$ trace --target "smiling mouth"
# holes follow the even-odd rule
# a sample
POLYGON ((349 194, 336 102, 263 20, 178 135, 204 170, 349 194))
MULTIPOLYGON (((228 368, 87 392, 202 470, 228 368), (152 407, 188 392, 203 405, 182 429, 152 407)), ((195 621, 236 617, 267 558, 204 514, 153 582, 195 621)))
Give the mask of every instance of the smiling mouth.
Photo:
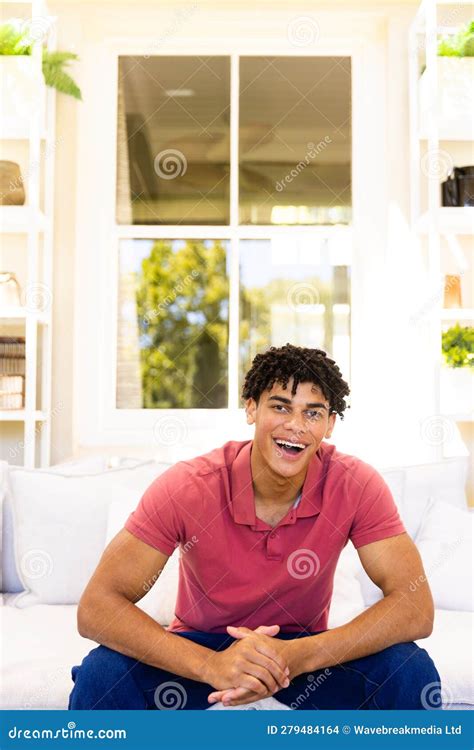
POLYGON ((289 456, 294 457, 303 453, 308 446, 302 443, 294 442, 282 439, 272 438, 275 444, 284 456, 289 456))

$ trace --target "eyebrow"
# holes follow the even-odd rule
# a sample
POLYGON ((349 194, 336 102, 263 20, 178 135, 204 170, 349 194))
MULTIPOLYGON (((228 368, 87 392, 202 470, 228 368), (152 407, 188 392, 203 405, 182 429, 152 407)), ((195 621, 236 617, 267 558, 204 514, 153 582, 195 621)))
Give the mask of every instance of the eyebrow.
MULTIPOLYGON (((274 395, 269 397, 268 401, 275 400, 283 403, 288 405, 292 405, 292 400, 284 397, 274 395)), ((323 403, 317 402, 312 403, 307 403, 305 408, 323 408, 329 411, 328 407, 323 403)))

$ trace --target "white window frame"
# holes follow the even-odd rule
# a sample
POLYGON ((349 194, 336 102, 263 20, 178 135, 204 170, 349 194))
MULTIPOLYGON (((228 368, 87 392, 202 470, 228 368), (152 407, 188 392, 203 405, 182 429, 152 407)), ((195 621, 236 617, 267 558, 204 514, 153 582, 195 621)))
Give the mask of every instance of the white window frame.
MULTIPOLYGON (((380 38, 381 20, 373 18, 368 20, 354 38, 340 39, 328 36, 317 48, 300 48, 278 42, 219 39, 205 40, 175 39, 162 50, 153 51, 153 40, 144 38, 138 42, 125 38, 111 38, 91 45, 90 88, 91 99, 80 115, 80 144, 78 152, 78 217, 95 212, 95 221, 79 222, 77 234, 76 285, 79 312, 75 325, 76 376, 74 412, 75 444, 83 446, 153 443, 153 430, 157 419, 175 419, 184 422, 187 443, 194 444, 200 431, 232 432, 236 439, 247 434, 237 393, 239 316, 238 303, 239 243, 241 239, 268 239, 286 234, 326 238, 335 229, 330 227, 306 226, 291 227, 239 225, 238 186, 238 65, 240 56, 350 56, 352 60, 352 187, 353 223, 347 230, 353 237, 351 313, 351 346, 363 345, 364 312, 361 305, 357 306, 359 294, 363 297, 366 284, 365 276, 374 272, 366 258, 373 258, 384 224, 384 211, 376 212, 383 205, 385 182, 383 163, 385 152, 385 41, 380 38), (231 137, 230 226, 117 225, 115 221, 116 137, 118 58, 123 55, 146 55, 228 56, 231 60, 231 137), (229 322, 229 404, 227 409, 117 409, 115 404, 118 247, 121 238, 229 239, 231 256, 229 322), (88 153, 91 139, 98 141, 101 152, 100 171, 88 153), (95 190, 101 197, 101 211, 90 195, 92 174, 95 179, 95 190), (364 271, 357 263, 357 256, 365 259, 364 271), (98 68, 102 76, 102 87, 97 82, 98 68), (98 121, 96 113, 103 111, 106 115, 98 121)), ((352 382, 360 380, 359 394, 363 400, 363 376, 353 359, 351 363, 352 382)))

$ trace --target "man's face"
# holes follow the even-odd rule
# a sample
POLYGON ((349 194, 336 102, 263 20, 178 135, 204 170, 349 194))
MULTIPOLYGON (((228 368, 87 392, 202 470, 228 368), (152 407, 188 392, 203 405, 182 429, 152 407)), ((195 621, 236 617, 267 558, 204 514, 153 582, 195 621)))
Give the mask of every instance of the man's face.
POLYGON ((290 380, 286 389, 279 383, 275 383, 270 390, 264 391, 260 397, 258 404, 252 399, 248 399, 246 403, 247 422, 256 426, 254 441, 263 460, 273 471, 284 477, 296 476, 305 471, 324 438, 330 438, 334 426, 336 414, 329 414, 329 403, 319 387, 309 382, 298 384, 295 396, 291 395, 293 381, 290 380))

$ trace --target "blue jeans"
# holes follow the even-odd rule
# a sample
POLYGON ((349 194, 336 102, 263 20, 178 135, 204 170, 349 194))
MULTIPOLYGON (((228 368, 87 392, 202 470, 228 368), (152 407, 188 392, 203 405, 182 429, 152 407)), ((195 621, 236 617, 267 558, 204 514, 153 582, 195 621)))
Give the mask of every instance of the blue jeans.
MULTIPOLYGON (((273 694, 277 700, 294 709, 308 710, 315 709, 441 709, 441 690, 440 677, 430 656, 413 642, 394 645, 374 654, 310 673, 304 673, 293 679, 288 687, 273 694)), ((72 667, 72 679, 75 684, 69 699, 68 710, 102 710, 125 709, 136 710, 205 709, 210 707, 206 697, 216 689, 208 684, 179 676, 168 671, 156 668, 101 645, 92 650, 83 660, 81 666, 72 667)), ((225 633, 213 634, 199 632, 177 634, 218 652, 230 646, 234 639, 225 633)), ((276 638, 293 639, 297 637, 308 637, 307 633, 279 633, 276 638)))

